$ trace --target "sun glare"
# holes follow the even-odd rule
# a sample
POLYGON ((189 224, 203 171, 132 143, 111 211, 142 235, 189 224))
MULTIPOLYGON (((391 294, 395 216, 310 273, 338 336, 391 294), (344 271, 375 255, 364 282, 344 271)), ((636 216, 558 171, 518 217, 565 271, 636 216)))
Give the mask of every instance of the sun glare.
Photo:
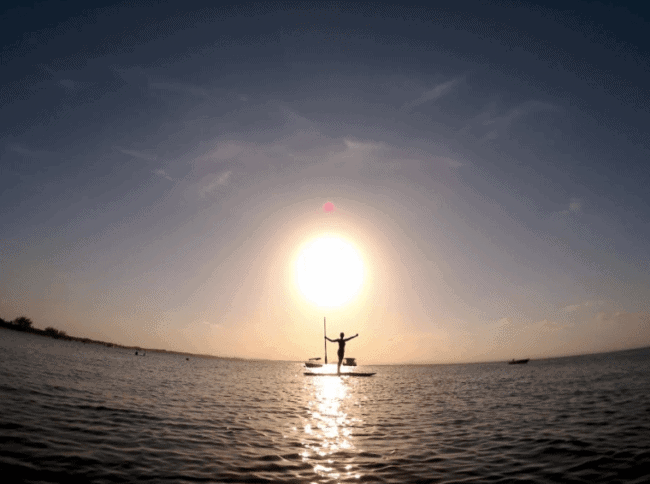
POLYGON ((363 263, 361 257, 352 245, 341 238, 333 236, 324 236, 311 241, 300 253, 297 260, 296 269, 297 284, 305 297, 320 306, 333 307, 339 306, 351 300, 358 292, 363 281, 363 263))

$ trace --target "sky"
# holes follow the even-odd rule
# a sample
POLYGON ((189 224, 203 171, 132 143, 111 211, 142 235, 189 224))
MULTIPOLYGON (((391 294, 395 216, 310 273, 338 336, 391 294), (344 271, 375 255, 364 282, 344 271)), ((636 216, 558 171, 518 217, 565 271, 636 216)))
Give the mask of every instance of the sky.
POLYGON ((650 346, 650 90, 649 15, 633 3, 469 1, 424 3, 284 2, 240 3, 158 2, 88 3, 45 1, 3 7, 0 100, 0 316, 6 320, 25 315, 40 329, 50 325, 71 335, 145 347, 226 356, 298 361, 323 355, 323 317, 327 317, 327 336, 359 334, 345 352, 361 364, 444 363, 551 357, 650 346), (363 281, 357 295, 339 307, 323 307, 303 296, 296 282, 296 260, 309 242, 327 235, 350 242, 363 262, 363 281))

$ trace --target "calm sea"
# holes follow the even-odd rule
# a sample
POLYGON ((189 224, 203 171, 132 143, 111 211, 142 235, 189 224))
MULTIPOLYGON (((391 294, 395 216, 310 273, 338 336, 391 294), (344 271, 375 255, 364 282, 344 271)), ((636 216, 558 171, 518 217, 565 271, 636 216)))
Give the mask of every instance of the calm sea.
POLYGON ((300 363, 216 360, 150 352, 142 358, 130 350, 63 341, 0 329, 0 465, 3 482, 321 482, 384 482, 407 483, 444 482, 650 482, 650 349, 537 361, 525 365, 487 364, 357 367, 378 374, 369 378, 306 377, 300 363))

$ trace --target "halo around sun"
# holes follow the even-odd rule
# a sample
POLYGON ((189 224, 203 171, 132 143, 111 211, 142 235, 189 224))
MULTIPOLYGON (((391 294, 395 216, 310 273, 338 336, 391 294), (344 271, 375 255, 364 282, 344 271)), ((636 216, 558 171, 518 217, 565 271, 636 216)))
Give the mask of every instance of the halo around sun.
POLYGON ((363 281, 364 272, 362 258, 352 244, 339 237, 333 236, 322 236, 311 241, 301 250, 296 263, 296 281, 303 295, 312 302, 320 306, 333 307, 340 306, 349 301, 358 293, 363 281))

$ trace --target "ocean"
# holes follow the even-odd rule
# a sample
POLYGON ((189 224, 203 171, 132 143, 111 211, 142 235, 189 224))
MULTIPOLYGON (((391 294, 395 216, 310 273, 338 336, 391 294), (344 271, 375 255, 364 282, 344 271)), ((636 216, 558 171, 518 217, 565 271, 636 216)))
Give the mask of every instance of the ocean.
POLYGON ((360 366, 356 370, 377 372, 372 378, 304 377, 302 362, 222 360, 151 352, 142 357, 127 349, 65 341, 0 329, 0 464, 3 482, 144 482, 303 483, 375 482, 379 483, 518 482, 545 483, 650 482, 650 349, 531 361, 526 365, 508 365, 504 362, 479 364, 360 366))

